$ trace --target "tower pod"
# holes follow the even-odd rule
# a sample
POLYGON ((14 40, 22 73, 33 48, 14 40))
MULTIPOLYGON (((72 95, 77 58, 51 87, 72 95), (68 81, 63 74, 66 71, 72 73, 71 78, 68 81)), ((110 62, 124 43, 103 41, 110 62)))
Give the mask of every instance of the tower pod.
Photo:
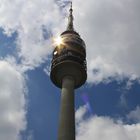
POLYGON ((73 31, 66 31, 61 34, 62 41, 63 43, 58 46, 56 46, 53 52, 53 56, 51 70, 51 79, 56 86, 60 88, 62 87, 62 81, 65 76, 71 76, 74 78, 75 82, 75 88, 77 88, 84 84, 86 80, 87 76, 86 71, 86 58, 85 45, 84 41, 80 38, 79 34, 73 31))

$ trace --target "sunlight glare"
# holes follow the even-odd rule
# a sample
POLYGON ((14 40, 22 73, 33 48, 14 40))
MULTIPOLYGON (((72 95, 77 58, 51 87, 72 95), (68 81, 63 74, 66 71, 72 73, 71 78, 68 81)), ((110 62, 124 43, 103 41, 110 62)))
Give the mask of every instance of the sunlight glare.
POLYGON ((55 37, 54 40, 55 45, 59 45, 58 46, 62 44, 63 42, 61 37, 59 35, 56 39, 55 37))

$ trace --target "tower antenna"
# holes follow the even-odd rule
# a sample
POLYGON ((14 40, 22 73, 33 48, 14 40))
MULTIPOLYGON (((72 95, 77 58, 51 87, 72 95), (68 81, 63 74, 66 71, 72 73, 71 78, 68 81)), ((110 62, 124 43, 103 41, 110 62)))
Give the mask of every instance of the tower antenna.
POLYGON ((73 17, 73 13, 72 2, 70 2, 70 7, 69 12, 68 23, 67 30, 72 31, 74 31, 73 22, 74 18, 73 17))

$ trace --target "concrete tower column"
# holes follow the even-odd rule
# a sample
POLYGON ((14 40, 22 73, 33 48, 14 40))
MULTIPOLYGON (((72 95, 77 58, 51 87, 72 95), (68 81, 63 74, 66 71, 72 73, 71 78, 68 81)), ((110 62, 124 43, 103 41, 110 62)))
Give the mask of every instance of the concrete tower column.
POLYGON ((58 138, 58 140, 75 140, 75 115, 74 111, 75 113, 74 106, 74 81, 73 77, 67 76, 66 75, 63 79, 62 84, 61 102, 60 114, 59 121, 58 138))

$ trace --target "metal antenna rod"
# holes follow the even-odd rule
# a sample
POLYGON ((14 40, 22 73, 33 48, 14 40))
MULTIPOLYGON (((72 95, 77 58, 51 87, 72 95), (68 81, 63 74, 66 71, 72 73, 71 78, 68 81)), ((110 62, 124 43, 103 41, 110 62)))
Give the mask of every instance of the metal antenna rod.
POLYGON ((73 19, 74 21, 73 14, 72 3, 71 1, 71 5, 69 11, 68 23, 67 30, 73 31, 74 30, 73 23, 73 19))

